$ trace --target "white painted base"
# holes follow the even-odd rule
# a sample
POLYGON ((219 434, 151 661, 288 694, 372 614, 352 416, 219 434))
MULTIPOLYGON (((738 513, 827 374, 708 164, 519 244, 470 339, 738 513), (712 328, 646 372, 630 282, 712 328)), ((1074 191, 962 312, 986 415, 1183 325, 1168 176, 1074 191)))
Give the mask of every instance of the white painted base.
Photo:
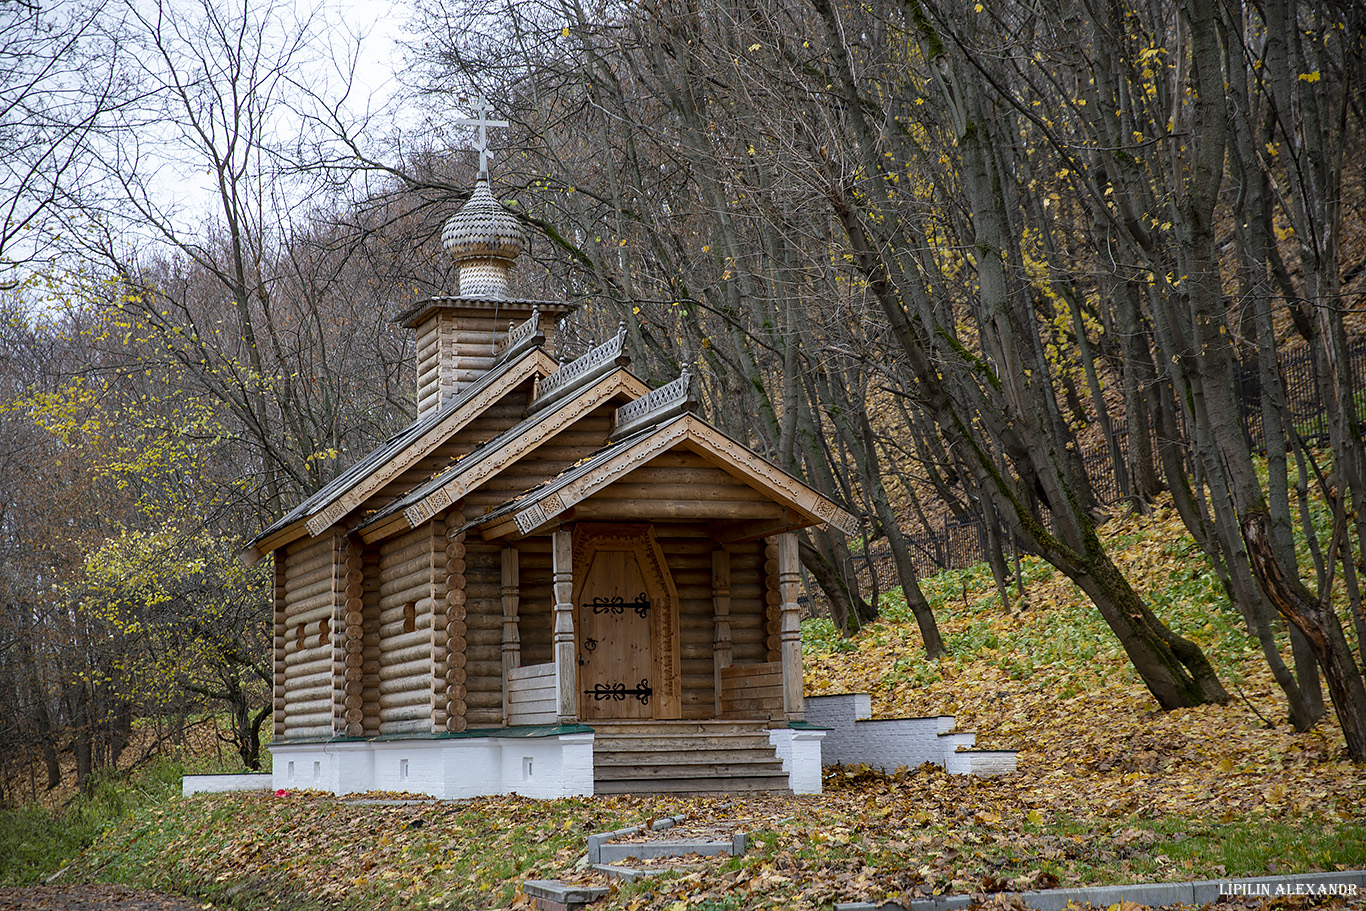
POLYGON ((867 693, 807 697, 804 701, 806 722, 830 729, 823 745, 823 760, 826 764, 865 765, 891 773, 901 766, 913 769, 927 763, 937 765, 954 774, 998 775, 1016 771, 1016 752, 1008 750, 972 750, 976 735, 969 732, 952 732, 954 716, 871 720, 871 701, 867 693))
POLYGON ((480 737, 272 744, 274 789, 318 789, 338 795, 371 791, 413 792, 448 799, 514 794, 543 799, 593 794, 592 732, 529 737, 480 737))
POLYGON ((789 778, 789 786, 794 794, 817 794, 822 792, 822 741, 828 732, 821 730, 783 728, 769 730, 770 741, 789 778))
POLYGON ((187 775, 182 777, 182 795, 188 797, 197 793, 219 793, 241 791, 263 791, 272 789, 272 774, 262 773, 222 774, 204 775, 187 775))

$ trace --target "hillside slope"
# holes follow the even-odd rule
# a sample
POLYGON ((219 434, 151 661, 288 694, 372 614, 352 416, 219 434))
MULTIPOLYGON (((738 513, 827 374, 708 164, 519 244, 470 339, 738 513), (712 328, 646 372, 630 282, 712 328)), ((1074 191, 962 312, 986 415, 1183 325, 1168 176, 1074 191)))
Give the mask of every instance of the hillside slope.
POLYGON ((1115 520, 1103 530, 1118 559, 1164 618, 1205 647, 1236 699, 1230 704, 1160 714, 1087 602, 1044 566, 1026 568, 1028 609, 1004 613, 983 568, 926 580, 952 651, 951 658, 927 662, 906 610, 889 605, 885 618, 849 640, 834 637, 825 620, 806 623, 808 692, 869 691, 881 715, 956 713, 959 729, 977 731, 980 744, 1021 750, 1016 774, 983 780, 924 768, 883 775, 863 769, 828 768, 825 794, 814 796, 624 797, 539 801, 510 797, 451 803, 421 800, 397 806, 342 800, 318 793, 199 796, 144 810, 104 836, 64 874, 64 880, 97 879, 177 891, 239 907, 318 908, 529 907, 518 886, 528 877, 604 882, 581 865, 587 834, 683 811, 704 831, 748 831, 751 851, 739 859, 699 861, 673 872, 617 887, 598 907, 606 911, 826 908, 833 901, 1104 883, 1194 879, 1366 866, 1366 770, 1346 762, 1340 733, 1331 717, 1304 735, 1283 724, 1284 704, 1174 515, 1160 508, 1151 518, 1115 520))

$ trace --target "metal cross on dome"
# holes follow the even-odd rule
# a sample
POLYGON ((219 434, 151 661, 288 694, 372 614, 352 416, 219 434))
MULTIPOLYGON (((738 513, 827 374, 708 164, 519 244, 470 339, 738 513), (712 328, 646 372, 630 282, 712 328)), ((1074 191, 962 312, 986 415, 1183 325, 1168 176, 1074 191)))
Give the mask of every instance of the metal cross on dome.
POLYGON ((478 136, 475 145, 480 157, 479 164, 479 175, 487 180, 488 174, 488 144, 487 127, 509 127, 509 122, 505 120, 495 120, 489 119, 490 107, 486 98, 481 94, 476 94, 471 100, 470 106, 477 116, 470 118, 457 118, 452 122, 457 125, 478 127, 478 136))

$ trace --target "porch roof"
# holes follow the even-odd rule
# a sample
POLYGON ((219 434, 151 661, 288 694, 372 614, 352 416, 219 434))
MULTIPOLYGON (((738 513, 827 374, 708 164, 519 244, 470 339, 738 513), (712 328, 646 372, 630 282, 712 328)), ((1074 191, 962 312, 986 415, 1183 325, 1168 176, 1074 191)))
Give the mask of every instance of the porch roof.
POLYGON ((685 447, 765 495, 784 509, 770 521, 774 527, 764 535, 806 526, 831 524, 848 534, 858 533, 858 519, 828 498, 692 414, 684 414, 665 422, 651 426, 608 446, 544 484, 514 498, 463 526, 465 530, 479 529, 486 540, 531 534, 550 525, 562 514, 660 454, 677 447, 685 447))

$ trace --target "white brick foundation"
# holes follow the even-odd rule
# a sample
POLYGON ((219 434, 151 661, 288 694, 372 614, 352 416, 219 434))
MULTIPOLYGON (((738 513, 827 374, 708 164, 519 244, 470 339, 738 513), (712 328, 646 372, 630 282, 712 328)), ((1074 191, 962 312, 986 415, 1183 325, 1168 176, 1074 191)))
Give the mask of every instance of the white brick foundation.
POLYGON ((829 728, 822 747, 824 764, 867 765, 890 773, 902 765, 912 769, 926 763, 937 765, 954 774, 998 775, 1016 771, 1016 751, 994 751, 972 750, 976 735, 969 732, 952 732, 954 716, 936 716, 921 718, 871 720, 871 700, 868 693, 824 696, 806 696, 805 717, 808 723, 829 728))
POLYGON ((789 786, 794 794, 814 794, 822 792, 822 742, 828 732, 822 730, 783 728, 769 730, 769 739, 789 778, 789 786))
POLYGON ((514 793, 539 799, 593 794, 592 732, 577 732, 530 736, 500 736, 272 744, 274 789, 317 789, 340 795, 370 791, 412 792, 449 799, 514 793))

